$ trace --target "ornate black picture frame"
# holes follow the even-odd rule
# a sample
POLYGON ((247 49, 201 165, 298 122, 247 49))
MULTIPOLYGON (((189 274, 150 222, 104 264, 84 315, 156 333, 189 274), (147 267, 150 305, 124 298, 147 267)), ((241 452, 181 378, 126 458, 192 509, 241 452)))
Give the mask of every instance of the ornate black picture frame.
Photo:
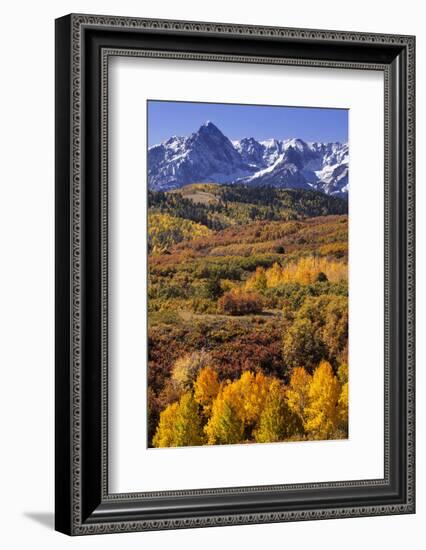
POLYGON ((407 36, 131 18, 72 14, 56 20, 56 475, 56 530, 71 535, 77 535, 227 525, 415 513, 414 405, 414 304, 415 38, 407 36), (161 58, 276 64, 383 71, 385 86, 385 172, 385 291, 384 478, 379 480, 241 487, 146 493, 112 494, 108 492, 108 458, 107 249, 107 133, 108 111, 107 82, 108 58, 115 55, 161 58))

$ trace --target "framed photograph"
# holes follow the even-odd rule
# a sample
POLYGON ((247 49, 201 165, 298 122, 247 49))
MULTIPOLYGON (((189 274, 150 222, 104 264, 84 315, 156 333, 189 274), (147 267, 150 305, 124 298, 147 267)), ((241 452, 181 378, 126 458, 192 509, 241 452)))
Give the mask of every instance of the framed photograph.
POLYGON ((414 513, 414 228, 415 38, 404 36, 71 14, 56 21, 56 530, 73 535, 414 513))

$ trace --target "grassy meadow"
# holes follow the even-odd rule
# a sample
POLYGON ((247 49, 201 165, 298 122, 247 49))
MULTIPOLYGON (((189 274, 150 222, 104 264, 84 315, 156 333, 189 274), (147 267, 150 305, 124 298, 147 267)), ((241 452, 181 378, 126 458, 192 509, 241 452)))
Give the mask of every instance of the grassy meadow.
POLYGON ((193 184, 174 191, 148 193, 148 447, 159 447, 309 440, 341 439, 348 437, 348 221, 346 201, 314 191, 284 190, 266 187, 257 188, 235 185, 193 184))

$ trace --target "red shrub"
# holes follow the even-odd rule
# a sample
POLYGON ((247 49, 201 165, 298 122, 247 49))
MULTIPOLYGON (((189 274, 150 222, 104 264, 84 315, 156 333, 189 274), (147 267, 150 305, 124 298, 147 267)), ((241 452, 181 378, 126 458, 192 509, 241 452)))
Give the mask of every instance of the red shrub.
POLYGON ((218 301, 218 308, 219 312, 231 315, 242 315, 260 313, 263 305, 261 297, 256 293, 237 290, 232 290, 225 293, 218 301))

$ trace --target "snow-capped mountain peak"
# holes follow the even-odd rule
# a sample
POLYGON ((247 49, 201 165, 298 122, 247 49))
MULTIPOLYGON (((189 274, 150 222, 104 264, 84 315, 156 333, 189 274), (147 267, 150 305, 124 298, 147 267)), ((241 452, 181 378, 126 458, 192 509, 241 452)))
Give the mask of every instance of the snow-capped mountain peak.
POLYGON ((290 138, 292 139, 288 139, 283 142, 284 149, 286 150, 291 147, 292 148, 297 150, 301 152, 303 152, 309 149, 309 147, 307 143, 302 140, 298 138, 290 138))
POLYGON ((274 138, 259 141, 252 137, 246 137, 231 142, 212 121, 205 121, 197 131, 187 137, 173 136, 161 144, 150 147, 148 151, 148 185, 151 190, 167 190, 181 187, 190 183, 200 182, 228 183, 226 184, 241 183, 256 186, 266 185, 283 188, 317 189, 326 193, 341 196, 347 196, 349 151, 347 143, 307 143, 299 138, 280 140, 274 138))

